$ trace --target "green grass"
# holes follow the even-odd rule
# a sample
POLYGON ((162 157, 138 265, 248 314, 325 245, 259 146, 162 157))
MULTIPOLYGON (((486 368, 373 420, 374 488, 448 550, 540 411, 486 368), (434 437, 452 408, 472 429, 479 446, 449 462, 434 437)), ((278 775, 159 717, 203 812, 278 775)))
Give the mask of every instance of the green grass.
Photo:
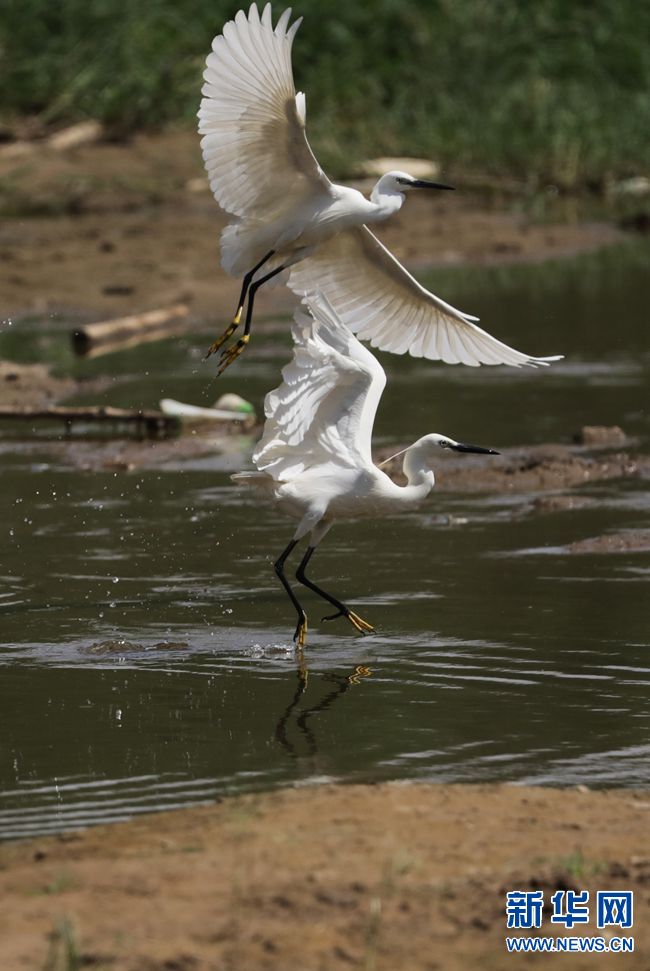
MULTIPOLYGON (((499 0, 364 0, 342 5, 336 0, 296 0, 295 12, 306 16, 294 46, 295 83, 308 92, 311 137, 324 159, 341 171, 344 159, 387 153, 427 155, 456 167, 567 186, 593 184, 650 169, 650 5, 630 0, 537 0, 533 3, 499 0)), ((223 0, 64 0, 5 0, 0 17, 0 110, 4 116, 37 115, 46 123, 64 123, 87 117, 99 118, 119 133, 183 121, 191 124, 198 104, 202 66, 211 38, 238 7, 223 0)))
POLYGON ((68 872, 62 872, 55 877, 50 883, 37 892, 47 895, 56 895, 76 888, 76 880, 68 872))
POLYGON ((64 917, 57 921, 50 938, 50 946, 42 971, 78 971, 82 967, 74 925, 68 917, 64 917))
POLYGON ((586 859, 580 850, 578 849, 568 856, 558 860, 559 867, 575 880, 579 882, 583 882, 588 879, 592 879, 605 870, 605 864, 600 861, 586 859))

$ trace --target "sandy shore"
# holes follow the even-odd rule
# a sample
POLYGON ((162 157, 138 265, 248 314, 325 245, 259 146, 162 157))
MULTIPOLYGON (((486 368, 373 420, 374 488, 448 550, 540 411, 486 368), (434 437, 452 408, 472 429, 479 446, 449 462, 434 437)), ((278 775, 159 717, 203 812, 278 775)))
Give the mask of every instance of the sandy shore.
MULTIPOLYGON (((650 796, 634 791, 562 790, 495 785, 466 786, 385 784, 374 786, 323 786, 228 798, 213 806, 146 816, 131 822, 0 846, 0 939, 5 969, 89 967, 125 971, 324 971, 353 968, 393 971, 489 969, 529 966, 555 968, 564 960, 574 969, 648 968, 650 861, 648 850, 650 796), (512 889, 543 890, 546 903, 555 890, 624 890, 635 891, 634 929, 597 931, 594 921, 571 932, 582 935, 635 935, 635 954, 550 955, 522 956, 506 954, 505 894, 512 889), (58 964, 68 947, 78 950, 78 964, 58 964)), ((548 907, 539 934, 556 936, 563 930, 552 924, 548 907)))

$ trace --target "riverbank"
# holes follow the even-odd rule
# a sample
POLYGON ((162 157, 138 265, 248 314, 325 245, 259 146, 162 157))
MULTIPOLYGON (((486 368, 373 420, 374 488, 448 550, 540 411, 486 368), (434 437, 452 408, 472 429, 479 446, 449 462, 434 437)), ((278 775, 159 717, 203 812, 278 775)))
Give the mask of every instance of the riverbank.
MULTIPOLYGON (((598 791, 491 785, 384 784, 375 786, 326 785, 227 798, 215 805, 145 816, 133 821, 0 846, 0 930, 5 968, 92 967, 123 971, 203 971, 209 969, 284 971, 356 968, 391 971, 490 969, 527 966, 531 959, 505 954, 505 894, 511 890, 543 890, 546 905, 539 936, 559 936, 563 928, 550 922, 550 896, 557 890, 589 890, 593 901, 597 890, 634 890, 634 929, 596 929, 594 920, 570 932, 581 935, 635 935, 635 953, 620 957, 607 954, 571 955, 572 968, 604 971, 624 962, 627 971, 647 968, 650 861, 647 852, 649 794, 632 790, 598 791), (77 963, 59 964, 67 950, 77 954, 77 963)), ((554 969, 561 957, 539 954, 535 967, 554 969)))
MULTIPOLYGON (((220 322, 230 315, 240 287, 220 269, 218 241, 224 220, 208 188, 195 132, 179 131, 139 136, 121 143, 98 141, 61 151, 37 142, 25 142, 22 153, 11 146, 0 152, 0 211, 4 219, 0 234, 0 291, 3 295, 0 317, 30 313, 116 316, 189 301, 194 315, 220 322)), ((400 213, 379 229, 380 238, 411 268, 468 263, 502 263, 560 258, 610 245, 628 238, 614 212, 598 220, 582 218, 575 201, 558 202, 542 195, 532 200, 499 192, 472 192, 460 182, 456 193, 414 195, 400 213)), ((291 310, 296 300, 285 287, 262 289, 259 298, 259 314, 291 310)))

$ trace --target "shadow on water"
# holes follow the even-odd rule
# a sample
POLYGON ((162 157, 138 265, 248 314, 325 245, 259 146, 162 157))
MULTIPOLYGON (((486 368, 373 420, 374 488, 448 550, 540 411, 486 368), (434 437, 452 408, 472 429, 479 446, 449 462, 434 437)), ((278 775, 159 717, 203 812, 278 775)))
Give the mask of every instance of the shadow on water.
MULTIPOLYGON (((387 779, 646 786, 650 781, 647 593, 650 559, 648 552, 567 555, 567 545, 592 536, 647 526, 650 490, 644 478, 588 483, 575 490, 591 501, 570 511, 535 511, 534 496, 434 494, 421 510, 399 517, 337 526, 320 549, 314 575, 366 614, 378 632, 359 640, 342 621, 324 630, 313 624, 303 659, 291 645, 293 611, 271 566, 291 535, 292 523, 232 486, 228 472, 249 465, 251 440, 231 440, 228 453, 168 461, 159 467, 79 467, 65 442, 27 441, 2 428, 0 432, 0 522, 4 531, 0 584, 0 664, 4 694, 0 711, 0 834, 9 838, 128 818, 143 812, 212 801, 227 793, 330 780, 370 782, 387 779)), ((647 247, 646 243, 558 265, 436 272, 429 281, 453 303, 479 313, 489 330, 530 353, 565 352, 566 360, 547 371, 453 368, 383 355, 389 379, 376 424, 376 443, 402 444, 432 430, 494 446, 565 440, 583 424, 621 424, 641 451, 650 442, 647 247)), ((201 362, 205 335, 152 345, 84 363, 67 358, 67 323, 32 320, 0 336, 1 356, 34 360, 48 350, 61 372, 108 380, 87 399, 147 408, 163 396, 207 404, 223 391, 242 391, 258 408, 289 354, 289 330, 260 331, 245 357, 215 386, 201 362)), ((317 604, 305 594, 305 607, 316 616, 317 604)))

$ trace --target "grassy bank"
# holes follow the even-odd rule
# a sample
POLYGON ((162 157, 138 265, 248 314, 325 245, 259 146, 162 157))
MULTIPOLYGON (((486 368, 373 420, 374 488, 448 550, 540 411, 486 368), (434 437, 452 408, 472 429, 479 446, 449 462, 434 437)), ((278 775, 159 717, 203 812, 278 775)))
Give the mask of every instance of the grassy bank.
MULTIPOLYGON (((305 16, 294 50, 296 83, 308 92, 311 137, 330 164, 381 152, 430 156, 458 167, 571 186, 647 171, 650 166, 650 45, 650 7, 630 0, 595 0, 589 5, 569 0, 539 0, 531 5, 508 0, 367 0, 343 6, 333 0, 299 0, 294 9, 305 16)), ((223 0, 62 0, 6 0, 0 19, 0 110, 4 118, 34 114, 47 123, 63 123, 85 117, 100 118, 119 132, 180 122, 191 124, 198 104, 202 66, 211 38, 238 6, 223 0)))

